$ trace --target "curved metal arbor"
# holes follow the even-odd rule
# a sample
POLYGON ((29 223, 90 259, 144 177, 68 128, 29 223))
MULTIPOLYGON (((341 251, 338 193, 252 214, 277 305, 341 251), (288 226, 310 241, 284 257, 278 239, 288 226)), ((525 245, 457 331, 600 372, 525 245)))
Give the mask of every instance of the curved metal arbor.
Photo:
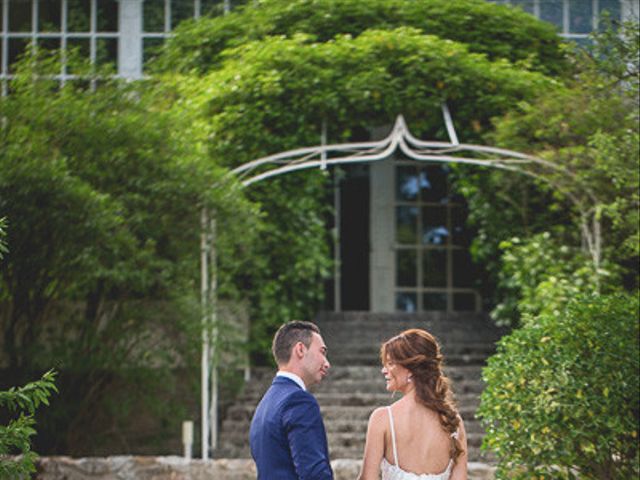
MULTIPOLYGON (((506 149, 459 143, 447 104, 442 104, 442 112, 450 142, 419 140, 411 134, 402 115, 397 117, 393 128, 387 137, 377 141, 326 145, 326 124, 323 124, 321 145, 290 150, 267 156, 244 164, 230 171, 230 176, 238 179, 244 187, 277 176, 313 168, 325 169, 332 166, 383 161, 399 150, 409 158, 417 161, 464 164, 495 168, 525 175, 547 183, 556 191, 566 196, 577 209, 581 217, 581 231, 585 246, 591 255, 596 271, 599 267, 601 256, 601 241, 600 224, 596 197, 591 191, 583 187, 571 171, 559 165, 534 156, 506 149)), ((217 380, 216 371, 211 364, 213 353, 211 345, 217 334, 215 327, 216 310, 215 237, 215 220, 203 209, 202 216, 201 258, 203 320, 202 375, 202 459, 209 458, 209 428, 214 449, 217 441, 217 380), (211 382, 211 397, 208 391, 211 382)))
POLYGON ((230 174, 238 178, 244 187, 266 179, 306 169, 316 168, 325 169, 331 166, 358 163, 368 163, 385 160, 398 149, 409 158, 418 161, 466 164, 506 170, 531 177, 550 185, 553 190, 567 197, 576 208, 581 218, 581 232, 586 249, 591 256, 595 267, 599 268, 601 257, 601 231, 598 211, 596 206, 598 202, 593 192, 583 185, 574 173, 561 165, 534 156, 511 150, 474 144, 459 143, 447 104, 443 103, 441 107, 450 142, 419 140, 411 134, 402 115, 398 115, 393 128, 387 137, 378 141, 326 145, 326 125, 323 124, 322 145, 296 149, 267 156, 244 164, 232 170, 230 174))

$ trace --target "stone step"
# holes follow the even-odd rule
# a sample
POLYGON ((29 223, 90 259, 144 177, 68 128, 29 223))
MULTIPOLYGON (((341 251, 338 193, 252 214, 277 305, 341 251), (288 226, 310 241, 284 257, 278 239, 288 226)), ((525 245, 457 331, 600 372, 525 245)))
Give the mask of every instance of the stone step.
MULTIPOLYGON (((322 413, 325 424, 335 420, 367 420, 374 409, 382 405, 376 404, 374 405, 321 405, 320 409, 322 413)), ((246 421, 247 423, 251 420, 256 405, 249 405, 238 403, 229 408, 226 413, 226 420, 234 421, 246 421)), ((460 406, 459 410, 460 414, 463 418, 474 418, 475 414, 475 407, 460 406)))
POLYGON ((391 313, 385 313, 362 311, 328 312, 327 311, 318 313, 314 320, 317 323, 337 323, 341 324, 362 323, 384 323, 385 325, 396 324, 415 324, 432 323, 438 325, 449 322, 454 323, 481 322, 487 323, 493 325, 490 321, 489 317, 486 313, 464 312, 432 312, 410 313, 397 312, 391 313))
MULTIPOLYGON (((351 391, 345 393, 346 390, 341 390, 325 391, 324 389, 314 394, 321 407, 324 406, 371 406, 375 407, 389 405, 400 397, 393 397, 391 393, 385 391, 371 392, 359 392, 351 391)), ((466 408, 478 408, 480 401, 479 395, 472 393, 461 393, 455 397, 457 404, 466 408)), ((256 394, 256 396, 243 398, 243 404, 256 407, 261 397, 261 396, 256 394)), ((228 407, 233 409, 233 406, 228 407)))
MULTIPOLYGON (((335 355, 342 355, 345 353, 365 354, 372 355, 379 361, 379 345, 365 343, 360 340, 353 340, 329 343, 325 338, 326 343, 329 348, 329 361, 335 355)), ((452 342, 442 345, 442 350, 445 355, 450 355, 463 354, 471 352, 485 352, 491 354, 495 351, 495 339, 481 341, 469 338, 465 341, 452 342)))
MULTIPOLYGON (((384 379, 379 367, 365 366, 356 368, 346 367, 332 367, 328 375, 320 385, 312 387, 311 391, 315 393, 341 392, 360 393, 381 393, 386 392, 384 379)), ((481 378, 481 366, 475 365, 445 366, 445 373, 452 382, 453 389, 456 394, 471 393, 480 393, 484 387, 481 378)), ((251 382, 244 387, 241 399, 257 403, 271 383, 274 374, 273 370, 269 369, 253 373, 251 382)))
MULTIPOLYGON (((331 459, 346 458, 358 459, 363 457, 366 431, 362 432, 327 432, 327 437, 331 459)), ((227 457, 238 458, 251 458, 248 436, 240 447, 238 443, 228 443, 222 437, 220 440, 220 446, 216 454, 216 458, 223 458, 227 457)), ((483 433, 473 433, 467 432, 467 448, 470 461, 486 461, 491 459, 491 455, 486 452, 481 451, 483 433)))
MULTIPOLYGON (((362 333, 360 328, 353 327, 340 330, 323 327, 320 328, 324 339, 330 354, 339 349, 354 347, 365 345, 378 353, 380 347, 385 341, 394 336, 395 331, 386 331, 379 329, 372 332, 362 333)), ((479 331, 475 329, 454 329, 440 335, 434 334, 440 344, 444 352, 450 350, 457 345, 466 345, 475 344, 479 345, 492 344, 501 336, 493 332, 479 331)))
MULTIPOLYGON (((381 378, 381 366, 361 365, 332 365, 328 375, 321 385, 323 385, 337 379, 352 379, 369 380, 373 378, 381 378)), ((482 366, 472 365, 445 365, 444 370, 445 374, 453 379, 470 377, 475 378, 480 378, 482 370, 482 366)), ((247 386, 248 388, 253 384, 264 382, 270 384, 275 374, 275 369, 268 367, 254 367, 251 371, 251 379, 247 386)))
MULTIPOLYGON (((346 364, 370 366, 374 366, 379 364, 379 360, 375 357, 364 354, 360 355, 349 352, 341 354, 334 354, 329 360, 335 364, 346 364)), ((483 366, 486 364, 487 354, 477 353, 468 353, 470 354, 450 355, 446 357, 446 364, 452 366, 483 366)))
MULTIPOLYGON (((369 416, 375 408, 393 403, 399 396, 394 397, 386 390, 379 359, 380 344, 405 329, 416 327, 427 329, 440 340, 445 358, 445 374, 450 378, 460 412, 465 421, 469 445, 469 458, 473 461, 486 461, 488 456, 479 450, 484 432, 482 424, 474 417, 484 385, 482 378, 482 369, 487 359, 495 350, 495 342, 506 332, 494 326, 485 314, 448 314, 439 312, 424 314, 374 314, 367 312, 346 312, 335 314, 320 314, 316 319, 329 349, 329 359, 332 364, 328 377, 320 384, 311 389, 318 400, 326 427, 332 459, 362 457, 369 416)), ((272 367, 253 368, 251 379, 244 387, 236 402, 226 409, 220 435, 220 448, 216 456, 224 455, 240 458, 249 457, 248 436, 251 417, 258 402, 271 383, 275 372, 272 367)))
POLYGON ((350 332, 357 331, 363 336, 384 334, 388 336, 392 336, 410 328, 422 328, 437 336, 449 337, 449 332, 463 330, 475 332, 479 335, 492 334, 500 335, 504 333, 504 329, 493 324, 487 315, 470 313, 466 315, 446 314, 374 314, 367 312, 346 312, 342 313, 331 313, 317 316, 315 322, 321 329, 323 334, 336 331, 350 332))

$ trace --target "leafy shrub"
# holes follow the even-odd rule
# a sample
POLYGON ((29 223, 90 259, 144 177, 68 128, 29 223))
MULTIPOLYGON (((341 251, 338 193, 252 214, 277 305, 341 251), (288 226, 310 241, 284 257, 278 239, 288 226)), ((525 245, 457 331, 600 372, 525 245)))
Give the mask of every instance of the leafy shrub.
POLYGON ((31 450, 30 437, 36 433, 33 427, 35 423, 34 416, 36 409, 42 404, 48 405, 48 398, 53 391, 58 391, 54 383, 56 374, 52 370, 43 375, 41 379, 19 388, 13 387, 6 391, 0 391, 0 406, 17 415, 17 417, 9 421, 8 426, 0 425, 0 478, 22 478, 35 471, 34 462, 37 455, 31 450), (16 458, 9 458, 5 456, 19 454, 16 458))
POLYGON ((541 479, 623 479, 636 478, 640 472, 638 442, 639 400, 639 346, 638 297, 620 294, 599 296, 580 296, 571 301, 559 316, 546 312, 525 321, 524 326, 500 340, 497 355, 492 357, 483 372, 487 387, 483 393, 479 414, 488 430, 483 447, 493 450, 499 459, 498 478, 532 478, 532 474, 541 479))
POLYGON ((499 244, 503 252, 501 269, 498 275, 498 285, 505 293, 503 301, 496 306, 491 315, 501 325, 516 325, 520 319, 535 318, 540 314, 559 316, 564 306, 573 298, 581 294, 589 294, 598 291, 609 293, 620 283, 615 266, 607 262, 596 272, 588 255, 577 247, 562 244, 547 231, 524 239, 515 237, 499 244))

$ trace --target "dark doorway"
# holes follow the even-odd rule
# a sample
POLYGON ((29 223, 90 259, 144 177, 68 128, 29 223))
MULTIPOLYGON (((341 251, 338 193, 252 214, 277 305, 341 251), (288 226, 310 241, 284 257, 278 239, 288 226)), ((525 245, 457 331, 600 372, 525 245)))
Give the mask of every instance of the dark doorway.
POLYGON ((340 247, 341 269, 341 285, 340 289, 342 310, 349 310, 368 311, 370 307, 369 294, 369 266, 370 260, 369 233, 370 229, 369 214, 370 202, 369 169, 367 165, 355 165, 344 169, 345 175, 340 183, 340 247))

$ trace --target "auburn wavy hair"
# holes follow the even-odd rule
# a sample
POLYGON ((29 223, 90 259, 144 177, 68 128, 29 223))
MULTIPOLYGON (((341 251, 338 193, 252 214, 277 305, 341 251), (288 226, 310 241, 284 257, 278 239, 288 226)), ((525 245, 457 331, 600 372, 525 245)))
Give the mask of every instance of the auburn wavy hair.
POLYGON ((411 372, 418 400, 426 407, 436 412, 439 416, 440 422, 444 430, 452 435, 451 457, 455 463, 464 450, 457 434, 460 424, 460 417, 454 402, 449 379, 442 372, 443 359, 438 342, 433 335, 423 329, 408 329, 383 343, 380 352, 380 358, 383 365, 389 361, 407 368, 411 372))

